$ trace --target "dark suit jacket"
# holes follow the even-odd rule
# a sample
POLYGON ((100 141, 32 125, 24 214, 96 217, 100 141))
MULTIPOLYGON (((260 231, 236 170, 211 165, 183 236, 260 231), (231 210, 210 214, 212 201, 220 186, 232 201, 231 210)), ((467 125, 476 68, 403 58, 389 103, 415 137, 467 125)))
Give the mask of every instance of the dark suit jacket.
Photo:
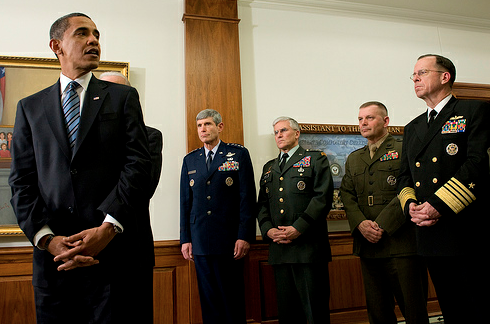
POLYGON ((194 150, 185 156, 182 167, 180 190, 180 244, 192 243, 193 255, 219 255, 228 254, 232 257, 236 240, 240 239, 250 242, 255 239, 255 217, 256 194, 252 164, 248 150, 240 145, 221 142, 212 163, 209 172, 206 167, 206 159, 204 147, 194 150))
POLYGON ((161 169, 163 160, 162 155, 163 141, 163 137, 161 132, 157 129, 147 126, 146 125, 147 135, 148 133, 149 150, 151 158, 151 175, 149 191, 150 193, 150 197, 152 197, 158 185, 161 173, 161 169))
POLYGON ((398 183, 399 198, 407 216, 410 202, 428 202, 439 211, 442 216, 433 227, 417 227, 417 240, 419 252, 426 256, 451 256, 465 254, 475 250, 475 241, 483 237, 481 230, 488 228, 488 206, 486 202, 490 192, 488 149, 490 145, 490 104, 482 101, 460 100, 452 98, 441 111, 429 129, 427 127, 427 116, 425 112, 407 125, 404 132, 403 152, 398 183))
POLYGON ((415 224, 406 220, 397 197, 396 185, 402 152, 402 142, 389 135, 388 136, 371 159, 368 145, 351 153, 346 160, 345 171, 340 189, 343 202, 354 240, 353 251, 355 255, 370 258, 384 258, 396 256, 416 255, 415 224), (386 232, 379 242, 371 243, 364 238, 357 227, 364 220, 374 221, 386 232))
POLYGON ((285 165, 281 173, 279 166, 279 157, 266 163, 264 167, 260 182, 258 221, 264 240, 271 242, 269 252, 269 264, 296 263, 325 263, 331 260, 331 253, 328 238, 327 216, 332 206, 333 192, 333 183, 327 156, 321 151, 307 151, 300 146, 285 165), (302 234, 290 244, 282 244, 272 243, 266 232, 270 229, 290 225, 294 226, 302 234))
MULTIPOLYGON (((78 136, 72 155, 69 148, 61 105, 59 81, 52 86, 21 100, 18 105, 14 130, 13 157, 9 181, 13 196, 11 201, 20 227, 31 242, 38 231, 47 223, 56 235, 71 235, 102 224, 106 213, 118 220, 124 228, 124 233, 118 234, 97 257, 100 261, 99 265, 84 269, 102 274, 109 270, 112 274, 122 272, 116 267, 150 266, 154 265, 153 242, 148 211, 150 172, 150 159, 147 136, 137 93, 133 88, 99 80, 92 76, 87 90, 81 117, 78 136), (137 256, 137 262, 126 262, 128 255, 137 256)), ((52 286, 74 272, 57 272, 51 253, 34 248, 34 269, 33 284, 41 287, 52 286)))

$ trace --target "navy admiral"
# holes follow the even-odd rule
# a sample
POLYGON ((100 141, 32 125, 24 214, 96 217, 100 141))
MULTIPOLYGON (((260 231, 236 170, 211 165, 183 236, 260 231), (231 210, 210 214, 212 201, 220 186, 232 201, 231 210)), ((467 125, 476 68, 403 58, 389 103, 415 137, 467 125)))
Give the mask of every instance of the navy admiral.
POLYGON ((488 274, 483 273, 482 255, 488 245, 487 233, 489 220, 487 200, 490 192, 489 161, 487 150, 490 145, 490 104, 482 101, 466 100, 458 100, 451 95, 457 69, 450 60, 439 55, 428 54, 418 58, 412 76, 416 96, 426 102, 428 110, 410 122, 405 128, 402 158, 398 183, 399 199, 406 214, 417 226, 418 252, 425 257, 443 314, 445 323, 465 323, 476 322, 480 319, 472 318, 488 305, 489 296, 480 292, 488 289, 488 274))
POLYGON ((380 102, 372 101, 360 105, 358 117, 360 134, 368 140, 367 145, 353 152, 348 156, 340 190, 354 242, 353 253, 360 257, 369 318, 370 323, 397 323, 395 311, 395 297, 407 323, 418 324, 429 323, 426 305, 427 295, 427 271, 416 251, 415 226, 412 222, 406 220, 397 197, 396 185, 402 151, 402 141, 396 139, 388 133, 389 118, 386 106, 380 102))
POLYGON ((204 146, 190 153, 184 158, 181 175, 180 198, 181 203, 180 214, 180 238, 182 253, 185 259, 195 261, 203 319, 203 323, 215 324, 228 323, 245 323, 245 304, 243 274, 243 258, 249 250, 251 240, 255 239, 255 218, 256 194, 252 164, 248 150, 241 145, 225 143, 220 140, 219 136, 224 126, 221 116, 216 110, 205 109, 196 116, 198 135, 204 146))
POLYGON ((329 285, 328 266, 331 256, 326 218, 331 207, 333 196, 333 184, 328 160, 325 153, 318 151, 308 151, 298 145, 300 132, 299 125, 294 119, 287 117, 279 117, 273 123, 276 144, 280 151, 279 156, 265 164, 260 181, 259 206, 258 220, 263 239, 270 243, 268 263, 273 266, 277 290, 279 323, 329 323, 329 285))

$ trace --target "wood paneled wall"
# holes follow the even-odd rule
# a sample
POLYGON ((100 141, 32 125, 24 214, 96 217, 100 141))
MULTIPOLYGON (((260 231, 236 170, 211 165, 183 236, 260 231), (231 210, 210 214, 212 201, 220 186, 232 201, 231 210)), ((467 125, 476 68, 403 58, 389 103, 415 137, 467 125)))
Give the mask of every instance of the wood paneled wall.
MULTIPOLYGON (((183 259, 178 241, 161 241, 155 243, 156 265, 154 269, 154 324, 195 324, 202 323, 197 284, 193 263, 183 259)), ((330 296, 331 324, 350 323, 367 323, 367 315, 359 259, 352 255, 352 239, 349 233, 339 233, 329 235, 334 260, 329 264, 331 292, 330 296)), ((32 247, 0 248, 0 324, 35 324, 35 315, 33 291, 31 282, 32 274, 32 247)), ((246 302, 247 318, 249 323, 277 323, 277 314, 275 285, 272 267, 267 263, 268 253, 268 245, 258 240, 252 247, 245 263, 246 302)), ((439 313, 439 309, 433 287, 430 284, 429 295, 430 301, 428 307, 430 313, 439 313)))
POLYGON ((237 0, 186 0, 183 19, 185 30, 185 84, 187 139, 187 146, 188 152, 203 145, 197 135, 195 116, 202 110, 210 108, 219 111, 222 116, 225 127, 220 138, 226 142, 243 144, 243 127, 239 49, 237 0))

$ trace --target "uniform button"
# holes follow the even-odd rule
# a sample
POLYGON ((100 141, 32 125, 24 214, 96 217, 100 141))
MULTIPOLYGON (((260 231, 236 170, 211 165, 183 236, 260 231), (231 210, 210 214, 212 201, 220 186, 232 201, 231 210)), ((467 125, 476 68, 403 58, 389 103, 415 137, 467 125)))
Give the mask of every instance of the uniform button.
POLYGON ((207 181, 206 184, 209 185, 211 184, 211 181, 207 181))
POLYGON ((435 185, 438 181, 438 179, 437 178, 433 178, 432 180, 435 185))
POLYGON ((76 175, 77 173, 77 169, 74 169, 69 172, 73 175, 76 175))
POLYGON ((420 167, 421 166, 420 162, 416 162, 415 166, 416 164, 416 167, 420 167))
POLYGON ((279 187, 279 191, 283 192, 281 191, 285 190, 281 187, 280 189, 279 187))
POLYGON ((437 157, 434 157, 432 158, 432 162, 435 162, 433 163, 437 162, 438 158, 437 160, 437 157))
POLYGON ((279 198, 279 200, 281 203, 285 200, 283 198, 279 198))
POLYGON ((211 196, 207 196, 207 200, 211 200, 211 196))
POLYGON ((420 187, 421 183, 420 185, 420 182, 416 182, 415 185, 416 187, 420 187))
POLYGON ((207 211, 207 215, 211 215, 211 211, 207 211))
POLYGON ((282 177, 280 177, 279 180, 282 181, 285 179, 282 177))
POLYGON ((282 208, 280 211, 281 214, 284 214, 284 210, 282 208))
POLYGON ((73 212, 73 207, 68 207, 68 211, 73 214, 74 210, 73 212))
POLYGON ((372 185, 374 184, 374 181, 370 180, 372 181, 369 181, 369 184, 372 185))

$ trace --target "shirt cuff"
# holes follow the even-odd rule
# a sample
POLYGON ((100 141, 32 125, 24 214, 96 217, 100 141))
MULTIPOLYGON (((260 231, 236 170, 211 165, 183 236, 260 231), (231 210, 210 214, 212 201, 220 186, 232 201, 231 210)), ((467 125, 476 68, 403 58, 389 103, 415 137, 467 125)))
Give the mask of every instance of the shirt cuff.
POLYGON ((45 236, 51 234, 55 235, 48 225, 45 225, 35 234, 34 239, 34 245, 39 248, 40 248, 38 245, 39 241, 45 236))
POLYGON ((124 231, 124 227, 114 218, 108 214, 106 214, 104 221, 105 224, 107 222, 113 224, 119 227, 123 231, 124 231))

